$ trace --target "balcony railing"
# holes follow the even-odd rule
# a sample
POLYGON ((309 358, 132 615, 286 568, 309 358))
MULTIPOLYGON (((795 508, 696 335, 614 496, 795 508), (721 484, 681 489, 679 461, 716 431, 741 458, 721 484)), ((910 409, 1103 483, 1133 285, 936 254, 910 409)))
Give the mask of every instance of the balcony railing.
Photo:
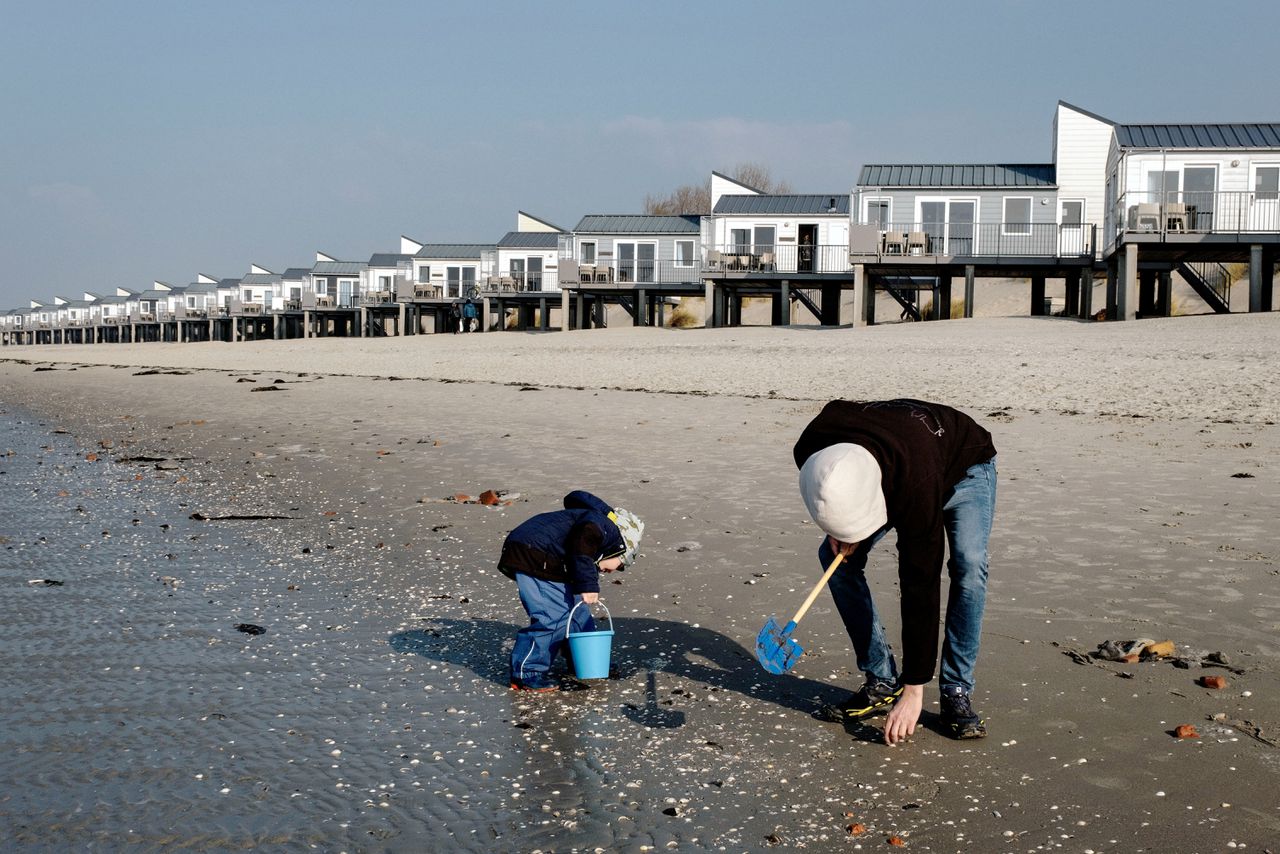
POLYGON ((562 260, 560 264, 560 280, 563 285, 608 285, 631 288, 647 285, 682 285, 701 282, 702 267, 692 259, 684 261, 647 259, 600 262, 589 264, 562 260))
POLYGON ((872 254, 880 256, 1021 257, 1090 257, 1094 250, 1094 226, 1086 224, 1026 223, 913 222, 889 224, 880 229, 878 244, 872 254))
POLYGON ((1171 234, 1194 233, 1280 233, 1280 193, 1263 191, 1212 192, 1208 191, 1165 191, 1161 192, 1132 192, 1121 195, 1112 211, 1112 233, 1117 236, 1123 232, 1171 234))
MULTIPOLYGON (((556 280, 540 272, 526 272, 501 276, 487 276, 475 283, 479 291, 488 292, 539 292, 544 290, 544 282, 551 283, 556 280)), ((463 283, 464 296, 468 290, 469 283, 463 283)))
POLYGON ((707 253, 703 267, 706 272, 715 273, 825 274, 844 274, 851 270, 848 245, 814 245, 800 244, 748 245, 731 244, 712 247, 707 253))

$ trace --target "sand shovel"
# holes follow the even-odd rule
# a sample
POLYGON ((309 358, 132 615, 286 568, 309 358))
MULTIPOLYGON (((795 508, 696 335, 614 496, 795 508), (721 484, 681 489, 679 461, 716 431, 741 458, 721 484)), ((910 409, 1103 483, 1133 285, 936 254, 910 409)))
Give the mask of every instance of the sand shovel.
POLYGON ((792 669, 803 654, 804 650, 798 642, 792 638, 791 634, 843 560, 844 554, 837 554, 822 577, 799 609, 785 627, 779 627, 775 617, 771 617, 757 635, 756 656, 761 665, 769 672, 775 674, 782 674, 792 669))

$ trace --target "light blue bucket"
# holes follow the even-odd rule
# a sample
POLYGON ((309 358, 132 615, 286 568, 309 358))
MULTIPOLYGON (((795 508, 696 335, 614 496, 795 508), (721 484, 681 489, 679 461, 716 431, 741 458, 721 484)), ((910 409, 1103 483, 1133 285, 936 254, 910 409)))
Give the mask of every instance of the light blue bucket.
POLYGON ((607 606, 600 602, 600 606, 604 609, 609 622, 609 629, 586 632, 571 632, 573 613, 583 602, 579 601, 570 612, 566 627, 566 635, 572 657, 576 677, 580 679, 602 679, 608 677, 610 663, 612 639, 614 634, 612 618, 607 606))

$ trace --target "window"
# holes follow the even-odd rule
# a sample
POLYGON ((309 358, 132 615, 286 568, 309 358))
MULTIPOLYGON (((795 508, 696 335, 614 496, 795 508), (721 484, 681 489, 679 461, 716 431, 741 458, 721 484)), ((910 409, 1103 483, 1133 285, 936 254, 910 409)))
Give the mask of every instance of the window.
POLYGON ((328 290, 329 282, 327 277, 315 277, 315 291, 317 295, 327 296, 329 291, 328 290))
POLYGON ((461 297, 461 268, 456 266, 451 267, 446 267, 446 298, 455 299, 461 297))
POLYGON ((430 281, 430 265, 424 265, 418 268, 417 282, 421 284, 428 284, 430 281))
POLYGON ((873 198, 867 200, 864 218, 865 224, 873 225, 882 230, 888 228, 891 221, 891 200, 884 198, 873 198))
POLYGON ((1032 231, 1031 225, 1032 213, 1032 197, 1005 197, 1002 229, 1002 233, 1006 235, 1030 235, 1032 231))
POLYGON ((594 241, 585 241, 580 244, 580 263, 587 265, 596 265, 597 243, 594 241))
POLYGON ((510 265, 510 274, 518 290, 523 290, 525 279, 525 262, 523 258, 512 258, 509 263, 510 265))
POLYGON ((392 288, 392 276, 379 276, 379 290, 386 291, 390 291, 392 288))
POLYGON ((751 230, 744 228, 736 228, 731 230, 731 251, 740 254, 750 254, 751 230))
POLYGON ((755 246, 754 250, 756 254, 774 251, 775 237, 776 229, 772 226, 757 226, 754 230, 754 240, 755 246))
POLYGON ((196 301, 194 296, 187 296, 187 307, 190 309, 194 309, 196 306, 196 301))
POLYGON ((1256 167, 1254 183, 1255 198, 1260 201, 1274 201, 1280 198, 1280 166, 1260 166, 1256 167))
POLYGON ((242 300, 244 303, 252 302, 253 296, 252 291, 247 289, 243 291, 242 300))
POLYGON ((694 240, 677 240, 675 243, 675 262, 674 266, 683 268, 692 267, 694 263, 694 240))

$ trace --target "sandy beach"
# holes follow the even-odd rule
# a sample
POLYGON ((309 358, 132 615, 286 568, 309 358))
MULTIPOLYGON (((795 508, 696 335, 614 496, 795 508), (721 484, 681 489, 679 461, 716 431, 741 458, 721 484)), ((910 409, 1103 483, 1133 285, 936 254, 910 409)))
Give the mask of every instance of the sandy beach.
MULTIPOLYGON (((214 344, 26 347, 0 351, 0 408, 13 422, 14 455, 0 458, 9 505, 33 509, 0 517, 7 620, 0 632, 0 828, 19 849, 625 851, 905 850, 928 851, 1280 851, 1280 472, 1276 354, 1280 314, 1093 324, 1045 318, 995 318, 850 329, 639 329, 214 344), (874 726, 847 730, 811 714, 861 684, 846 635, 825 593, 801 626, 807 656, 789 676, 766 675, 749 650, 766 617, 790 615, 819 574, 816 532, 798 496, 791 445, 826 399, 934 398, 967 411, 994 433, 1001 479, 976 700, 992 732, 985 741, 954 743, 936 728, 936 684, 927 691, 923 728, 908 744, 886 748, 874 726), (580 486, 637 512, 647 524, 640 562, 602 592, 616 623, 617 680, 533 699, 507 689, 505 647, 524 616, 512 585, 492 568, 505 532, 580 486), (1122 664, 1088 657, 1101 641, 1173 640, 1181 659, 1122 664), (490 489, 509 492, 512 504, 494 509, 452 499, 490 489), (1225 688, 1201 687, 1204 675, 1225 676, 1225 688), (1197 739, 1171 735, 1183 723, 1197 727, 1197 739)), ((897 645, 895 552, 889 540, 875 550, 868 573, 897 645)))

